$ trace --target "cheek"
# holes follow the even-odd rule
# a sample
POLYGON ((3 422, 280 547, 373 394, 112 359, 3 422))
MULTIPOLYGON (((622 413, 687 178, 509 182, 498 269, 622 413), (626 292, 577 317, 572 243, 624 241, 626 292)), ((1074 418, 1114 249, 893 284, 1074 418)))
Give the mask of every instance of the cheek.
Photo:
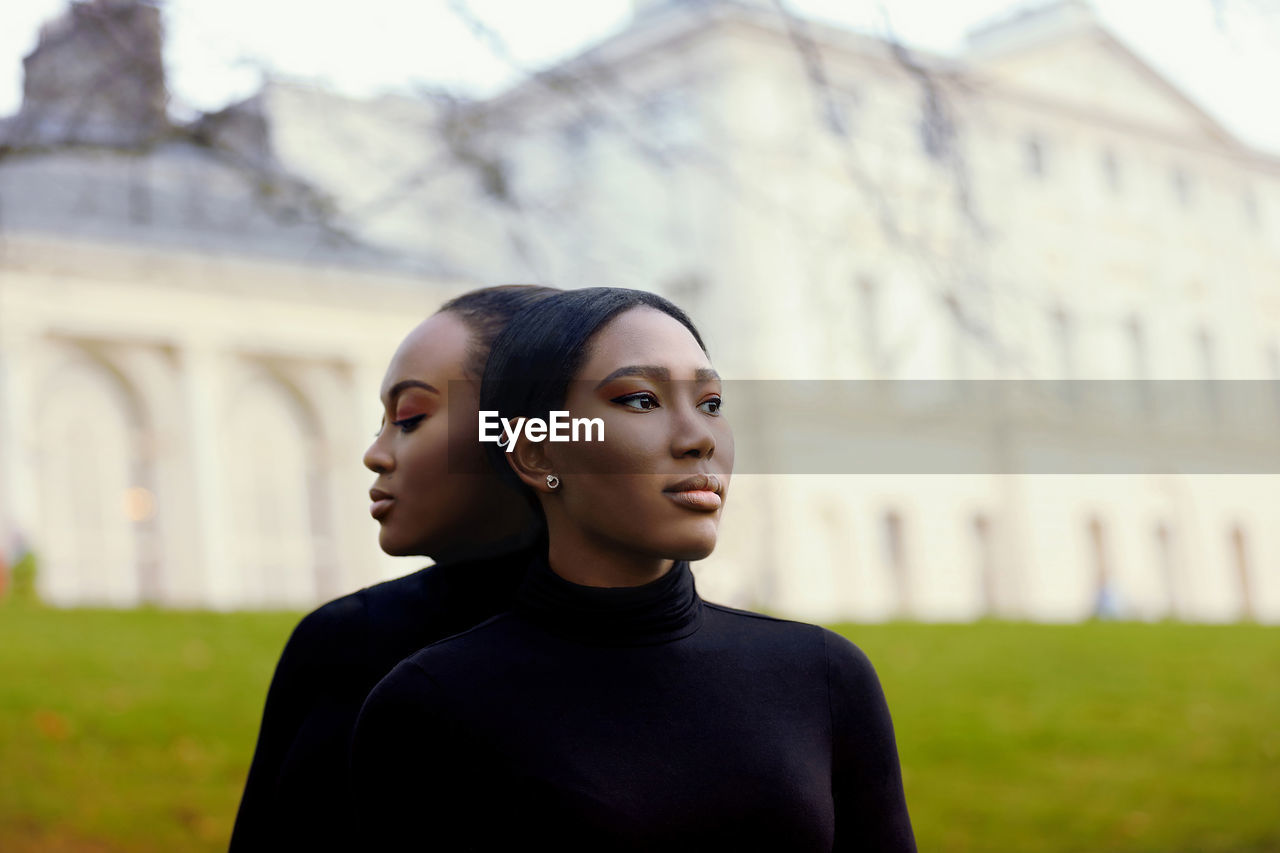
POLYGON ((605 423, 604 441, 571 442, 550 446, 549 453, 552 462, 565 472, 589 475, 599 475, 657 473, 661 470, 662 458, 667 449, 658 430, 644 430, 637 417, 616 419, 605 423))
POLYGON ((630 540, 649 537, 663 524, 665 507, 655 479, 647 475, 581 474, 565 481, 565 509, 576 525, 607 534, 611 539, 630 540))
POLYGON ((400 467, 404 476, 398 488, 408 488, 412 492, 419 490, 430 490, 433 482, 437 481, 448 473, 449 467, 447 435, 436 431, 420 430, 405 437, 405 443, 400 454, 400 467))
POLYGON ((731 472, 735 461, 735 445, 732 431, 727 422, 715 432, 716 444, 715 458, 719 460, 726 474, 731 472))

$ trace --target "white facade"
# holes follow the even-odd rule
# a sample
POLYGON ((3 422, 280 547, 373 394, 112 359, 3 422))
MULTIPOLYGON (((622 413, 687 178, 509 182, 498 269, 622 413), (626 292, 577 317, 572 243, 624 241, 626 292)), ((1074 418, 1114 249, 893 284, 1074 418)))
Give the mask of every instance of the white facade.
MULTIPOLYGON (((1280 157, 1248 150, 1102 29, 1080 3, 1061 3, 987 29, 960 60, 895 55, 892 46, 831 27, 782 20, 768 3, 644 3, 632 28, 488 103, 354 101, 278 83, 222 118, 255 115, 270 129, 267 150, 227 133, 225 146, 267 157, 326 201, 340 232, 432 272, 410 276, 369 255, 345 258, 347 273, 306 265, 289 232, 199 229, 199 252, 119 233, 67 234, 68 200, 18 240, 9 228, 0 284, 5 511, 48 557, 47 594, 59 602, 156 600, 227 607, 321 600, 379 576, 361 496, 359 411, 371 411, 384 360, 415 320, 462 287, 513 281, 640 287, 670 295, 698 321, 720 373, 732 379, 1280 379, 1280 157), (77 436, 70 417, 81 400, 102 413, 79 456, 57 454, 77 436), (87 547, 137 571, 95 576, 83 572, 87 547), (93 470, 98 498, 71 501, 67 479, 93 470), (282 262, 254 261, 255 243, 290 248, 282 262), (127 509, 102 510, 123 493, 127 509)), ((1275 476, 1177 476, 1162 469, 1143 476, 738 474, 716 554, 696 568, 706 597, 817 619, 970 619, 985 615, 1071 621, 1102 612, 1137 618, 1280 621, 1280 483, 1275 476)), ((1072 450, 1031 436, 1019 444, 1026 456, 1072 450)), ((1209 444, 1184 469, 1215 470, 1209 444)), ((170 155, 151 170, 179 169, 170 155)))
MULTIPOLYGON (((1280 158, 1245 148, 1102 28, 1080 2, 1041 8, 975 34, 970 54, 958 60, 896 55, 890 45, 818 24, 785 21, 761 4, 646 4, 629 30, 475 110, 475 147, 505 170, 507 198, 475 193, 473 206, 453 216, 471 232, 492 235, 485 251, 471 255, 463 242, 433 244, 452 264, 496 279, 545 280, 565 286, 611 284, 659 290, 687 308, 700 325, 723 375, 756 379, 1280 379, 1280 158), (494 252, 518 233, 520 251, 494 252)), ((1227 446, 1194 446, 1189 458, 1141 476, 739 476, 720 547, 699 571, 710 596, 816 619, 968 619, 987 614, 1070 621, 1099 612, 1142 618, 1280 621, 1280 483, 1275 476, 1176 476, 1175 470, 1210 470, 1227 446)), ((1026 456, 1076 451, 1024 440, 1026 456)))
POLYGON ((438 278, 160 245, 148 238, 129 243, 14 229, 5 233, 0 268, 0 512, 7 549, 19 538, 39 556, 38 591, 51 603, 217 607, 303 607, 402 572, 408 567, 381 554, 365 497, 372 475, 361 464, 361 453, 377 425, 379 388, 386 362, 405 333, 461 287, 438 278))

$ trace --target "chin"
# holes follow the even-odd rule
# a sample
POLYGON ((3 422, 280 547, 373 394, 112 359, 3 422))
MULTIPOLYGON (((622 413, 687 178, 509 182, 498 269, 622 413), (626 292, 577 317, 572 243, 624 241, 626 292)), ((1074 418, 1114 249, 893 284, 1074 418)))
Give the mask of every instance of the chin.
POLYGON ((380 544, 381 550, 387 555, 393 557, 398 557, 409 556, 408 551, 393 545, 380 544))
POLYGON ((697 547, 686 550, 673 555, 672 559, 681 560, 692 562, 704 559, 714 551, 715 541, 704 547, 697 547))
POLYGON ((690 535, 673 538, 662 545, 661 552, 663 557, 668 559, 694 561, 704 559, 712 553, 717 543, 717 531, 713 529, 709 534, 690 535))
POLYGON ((389 535, 385 527, 379 537, 379 545, 382 551, 388 555, 395 557, 412 556, 419 552, 409 544, 402 541, 397 541, 393 535, 389 535))

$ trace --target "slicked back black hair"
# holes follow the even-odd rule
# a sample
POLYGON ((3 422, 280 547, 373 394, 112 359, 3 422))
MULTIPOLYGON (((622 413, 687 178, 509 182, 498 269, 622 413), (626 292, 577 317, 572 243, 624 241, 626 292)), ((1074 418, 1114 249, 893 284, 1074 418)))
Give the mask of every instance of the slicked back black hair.
POLYGON ((470 291, 445 302, 436 313, 450 312, 459 317, 470 330, 470 341, 463 366, 467 375, 477 380, 482 378, 491 347, 499 334, 519 312, 561 291, 557 288, 534 285, 500 285, 470 291))
MULTIPOLYGON (((699 332, 684 311, 658 294, 633 289, 597 287, 555 293, 518 313, 494 341, 485 367, 480 395, 480 411, 499 411, 499 415, 513 420, 518 417, 548 419, 550 411, 562 408, 571 381, 587 358, 593 338, 604 325, 623 311, 642 306, 664 312, 687 328, 703 351, 708 351, 699 332)), ((504 448, 490 442, 485 449, 500 476, 519 483, 506 461, 504 448)))

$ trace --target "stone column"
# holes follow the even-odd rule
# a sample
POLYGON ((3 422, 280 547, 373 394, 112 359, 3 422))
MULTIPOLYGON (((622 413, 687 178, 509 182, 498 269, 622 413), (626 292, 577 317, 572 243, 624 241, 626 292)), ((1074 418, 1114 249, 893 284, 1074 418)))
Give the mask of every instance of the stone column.
POLYGON ((31 405, 31 372, 39 352, 35 336, 26 329, 0 326, 0 552, 8 561, 17 557, 10 551, 17 535, 21 535, 30 548, 37 545, 31 539, 36 533, 36 480, 33 464, 31 405))
POLYGON ((225 420, 227 396, 226 355, 210 342, 200 341, 185 345, 180 352, 180 369, 188 429, 187 447, 191 468, 193 524, 196 562, 203 586, 201 597, 205 605, 219 609, 232 609, 239 601, 239 568, 231 563, 226 485, 223 471, 228 461, 223 457, 220 426, 225 420))

